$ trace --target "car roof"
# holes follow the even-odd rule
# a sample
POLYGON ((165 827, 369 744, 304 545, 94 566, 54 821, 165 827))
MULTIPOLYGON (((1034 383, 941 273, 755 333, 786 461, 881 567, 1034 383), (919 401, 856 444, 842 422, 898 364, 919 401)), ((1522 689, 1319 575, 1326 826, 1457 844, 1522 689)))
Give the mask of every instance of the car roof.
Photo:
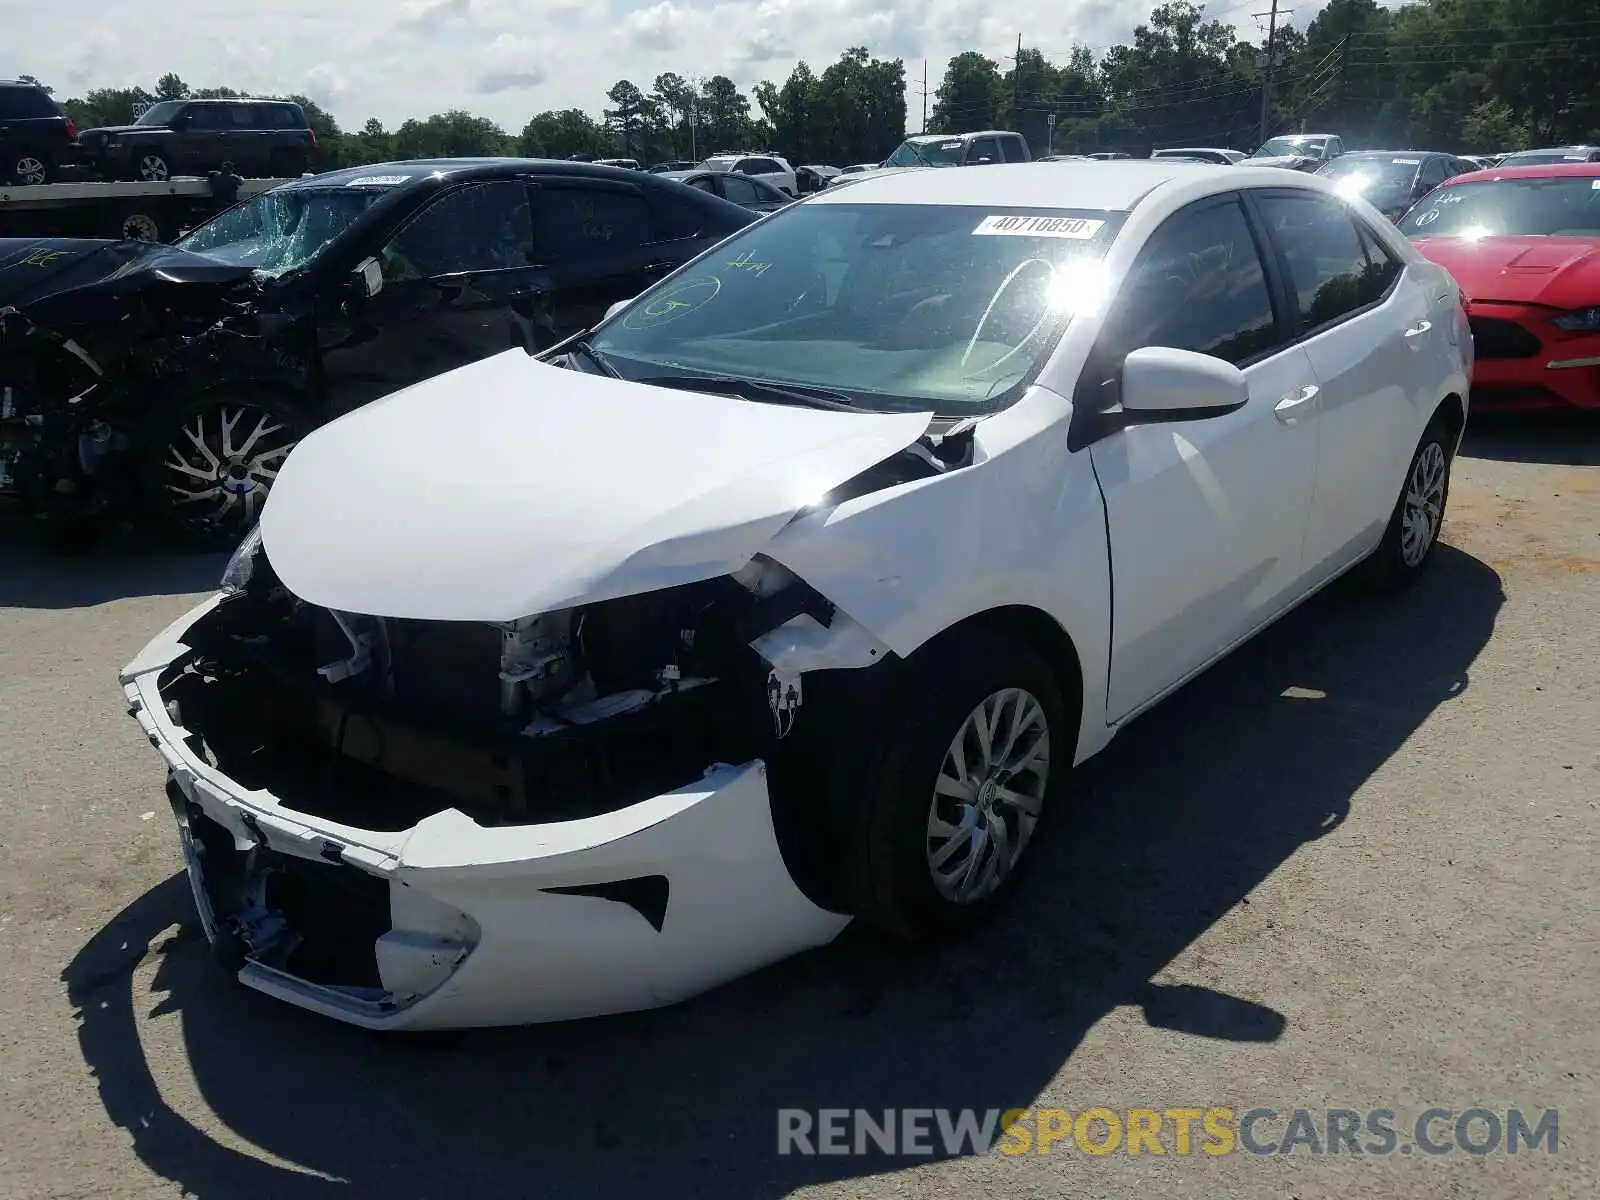
POLYGON ((225 97, 179 98, 183 103, 200 105, 240 103, 261 104, 274 104, 298 108, 299 104, 294 101, 281 98, 242 96, 225 97))
POLYGON ((967 140, 983 137, 998 136, 1011 134, 1015 131, 990 129, 958 133, 940 134, 921 134, 908 137, 904 141, 919 144, 941 142, 955 140, 967 140))
POLYGON ((1460 183, 1510 179, 1557 178, 1561 177, 1588 178, 1600 178, 1600 162, 1565 162, 1518 166, 1491 167, 1484 170, 1459 174, 1447 180, 1442 186, 1452 186, 1460 183))
POLYGON ((1398 156, 1417 158, 1442 157, 1446 158, 1463 157, 1444 152, 1432 151, 1398 149, 1394 150, 1373 149, 1367 150, 1347 151, 1340 159, 1376 158, 1398 156))
POLYGON ((370 164, 333 170, 302 178, 284 186, 288 188, 317 188, 349 186, 364 178, 381 178, 396 186, 434 178, 463 177, 509 173, 553 174, 622 180, 639 185, 646 172, 600 164, 551 159, 475 157, 423 159, 370 164))
POLYGON ((1243 186, 1284 186, 1302 183, 1277 167, 1246 168, 1216 164, 1131 159, 1114 161, 996 164, 981 170, 912 170, 868 176, 837 192, 830 189, 810 199, 807 203, 939 204, 977 206, 1091 209, 1109 211, 1130 211, 1149 193, 1175 179, 1188 184, 1211 178, 1219 193, 1243 186))

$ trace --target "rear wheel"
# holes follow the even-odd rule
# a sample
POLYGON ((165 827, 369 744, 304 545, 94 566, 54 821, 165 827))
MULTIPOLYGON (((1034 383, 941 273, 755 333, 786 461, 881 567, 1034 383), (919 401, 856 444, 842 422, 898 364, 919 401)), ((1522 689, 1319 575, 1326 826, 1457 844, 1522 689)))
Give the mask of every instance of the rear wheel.
POLYGON ((1435 416, 1424 432, 1410 462, 1404 484, 1379 547, 1360 567, 1361 577, 1372 586, 1387 589, 1405 588, 1418 580, 1436 551, 1447 504, 1455 434, 1453 425, 1442 416, 1435 416))
POLYGON ((278 470, 308 426, 299 410, 282 397, 264 389, 228 389, 196 399, 174 414, 153 424, 147 445, 144 475, 148 499, 157 517, 193 549, 217 549, 236 545, 257 521, 278 470))
POLYGON ((50 173, 49 164, 43 155, 29 151, 21 151, 9 163, 6 170, 0 173, 0 178, 13 180, 20 185, 37 185, 47 183, 50 173))
POLYGON ((864 802, 850 841, 850 869, 854 906, 865 918, 893 933, 918 941, 937 940, 965 932, 998 910, 1016 887, 1051 810, 1060 804, 1077 737, 1055 673, 1027 644, 1007 634, 973 629, 924 649, 909 679, 900 711, 868 776, 864 802))

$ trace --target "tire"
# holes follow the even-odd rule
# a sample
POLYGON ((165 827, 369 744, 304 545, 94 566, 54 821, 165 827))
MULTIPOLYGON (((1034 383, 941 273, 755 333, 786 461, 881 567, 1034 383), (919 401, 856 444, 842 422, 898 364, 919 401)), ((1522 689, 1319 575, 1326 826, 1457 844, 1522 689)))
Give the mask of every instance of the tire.
POLYGON ((145 147, 136 147, 131 152, 129 158, 129 175, 132 180, 146 182, 165 182, 172 177, 169 161, 163 152, 145 147))
POLYGON ((270 389, 244 386, 220 388, 189 400, 184 406, 153 418, 144 431, 141 473, 145 504, 150 514, 185 547, 197 550, 227 549, 237 545, 257 520, 276 473, 292 446, 310 429, 310 422, 288 396, 270 389))
POLYGON ((23 150, 17 152, 7 160, 4 171, 0 171, 0 182, 9 181, 21 186, 37 185, 47 183, 53 173, 49 157, 45 154, 34 151, 23 150))
POLYGON ((268 173, 270 178, 292 178, 300 176, 305 168, 305 155, 297 151, 288 149, 280 149, 272 152, 268 161, 268 173))
POLYGON ((935 640, 914 658, 882 746, 866 772, 864 799, 847 832, 849 906, 873 925, 913 942, 937 942, 969 932, 1002 906, 1020 881, 1052 812, 1061 805, 1076 746, 1075 702, 1065 703, 1057 675, 1038 653, 1010 634, 976 628, 935 640), (993 776, 977 785, 975 767, 985 759, 973 723, 983 712, 993 717, 991 745, 1004 746, 1017 705, 1044 726, 1043 774, 1028 770, 1002 778, 1014 786, 995 790, 993 776), (988 875, 1002 841, 1015 851, 1009 871, 988 875), (959 787, 953 767, 959 746, 965 752, 970 785, 959 787), (1014 799, 1028 797, 1034 820, 1014 799), (956 829, 973 829, 973 833, 947 836, 956 829), (960 873, 976 856, 975 871, 960 873), (970 875, 971 892, 960 894, 970 875), (936 862, 944 880, 935 881, 936 862))
POLYGON ((141 205, 132 205, 116 214, 109 230, 110 236, 120 239, 154 242, 160 243, 169 240, 170 232, 157 210, 141 205))
POLYGON ((1399 590, 1415 584, 1435 555, 1446 509, 1456 436, 1452 425, 1441 415, 1436 415, 1426 428, 1408 464, 1404 482, 1384 534, 1376 550, 1357 568, 1361 581, 1379 590, 1399 590))

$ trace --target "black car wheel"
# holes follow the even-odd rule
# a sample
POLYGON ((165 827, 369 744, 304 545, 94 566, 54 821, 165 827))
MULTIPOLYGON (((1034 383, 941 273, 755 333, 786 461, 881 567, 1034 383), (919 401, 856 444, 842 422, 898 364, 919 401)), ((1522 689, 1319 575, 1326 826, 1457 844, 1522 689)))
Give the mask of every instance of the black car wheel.
POLYGON ((144 469, 147 496, 156 516, 188 545, 199 550, 235 546, 256 522, 283 461, 309 427, 300 410, 281 395, 265 389, 223 389, 194 400, 149 428, 144 469))
POLYGON ((1057 674, 1028 644, 999 631, 977 629, 944 636, 917 653, 895 716, 867 777, 862 804, 848 840, 849 876, 854 909, 886 931, 918 941, 938 940, 970 930, 1000 907, 1015 888, 1052 810, 1061 805, 1076 746, 1076 705, 1065 702, 1057 674))
POLYGON ((50 167, 46 158, 41 154, 29 151, 23 151, 16 154, 10 161, 5 171, 0 173, 0 177, 11 180, 20 185, 39 185, 47 182, 50 174, 50 167))
POLYGON ((171 176, 169 163, 163 153, 148 149, 136 149, 131 156, 132 172, 134 178, 146 182, 166 182, 171 176))

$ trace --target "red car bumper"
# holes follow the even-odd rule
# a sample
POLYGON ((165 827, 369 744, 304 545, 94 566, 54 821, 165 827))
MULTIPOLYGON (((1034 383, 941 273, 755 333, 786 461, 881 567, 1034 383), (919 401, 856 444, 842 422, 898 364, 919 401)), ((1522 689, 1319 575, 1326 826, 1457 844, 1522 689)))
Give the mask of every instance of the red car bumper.
POLYGON ((1468 310, 1474 337, 1476 360, 1472 380, 1473 409, 1561 410, 1600 409, 1600 332, 1569 332, 1550 323, 1554 311, 1523 305, 1474 302, 1468 310))

